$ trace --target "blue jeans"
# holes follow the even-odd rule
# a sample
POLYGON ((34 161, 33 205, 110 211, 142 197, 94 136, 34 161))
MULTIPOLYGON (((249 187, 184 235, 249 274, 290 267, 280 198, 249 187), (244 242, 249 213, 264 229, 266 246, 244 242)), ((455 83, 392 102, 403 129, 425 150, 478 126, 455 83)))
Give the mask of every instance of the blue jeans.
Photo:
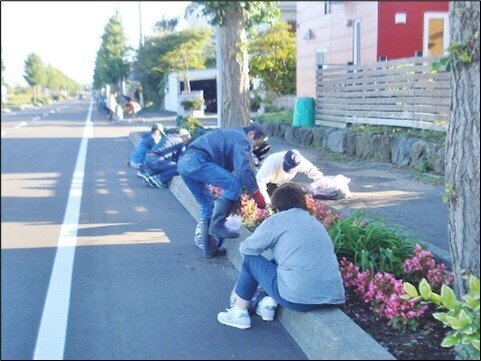
POLYGON ((242 185, 240 180, 230 172, 214 163, 205 155, 194 150, 187 150, 180 158, 178 162, 178 171, 187 186, 200 206, 200 219, 211 220, 214 207, 214 199, 207 185, 211 185, 223 188, 222 198, 234 201, 239 199, 242 189, 242 185))
POLYGON ((158 157, 148 155, 145 160, 145 165, 147 166, 149 173, 157 175, 160 180, 165 184, 169 184, 173 177, 174 176, 179 174, 177 168, 177 164, 176 162, 163 159, 159 159, 158 157))
POLYGON ((258 285, 260 285, 268 295, 274 299, 277 303, 289 309, 300 312, 307 312, 321 307, 323 305, 311 304, 306 304, 294 303, 286 300, 280 296, 278 288, 277 275, 277 265, 272 261, 267 260, 264 256, 244 256, 244 258, 241 271, 238 277, 235 292, 238 296, 245 300, 250 300, 254 295, 258 285))

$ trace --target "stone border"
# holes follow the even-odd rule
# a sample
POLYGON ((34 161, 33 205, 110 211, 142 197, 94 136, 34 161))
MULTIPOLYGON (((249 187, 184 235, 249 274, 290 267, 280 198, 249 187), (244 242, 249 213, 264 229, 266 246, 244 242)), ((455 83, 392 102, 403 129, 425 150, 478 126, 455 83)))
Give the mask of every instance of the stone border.
MULTIPOLYGON (((384 348, 337 307, 328 308, 305 313, 295 312, 279 306, 277 317, 309 359, 320 360, 395 360, 395 357, 384 348)), ((170 185, 169 189, 196 221, 199 215, 199 207, 197 203, 183 181, 180 176, 174 176, 170 185)), ((227 255, 238 271, 242 263, 242 257, 239 252, 239 245, 241 241, 251 234, 243 225, 240 230, 241 235, 238 239, 225 241, 223 245, 227 250, 227 255)), ((131 133, 130 140, 135 145, 140 138, 139 133, 131 133)))
POLYGON ((427 167, 439 175, 443 175, 445 170, 445 146, 430 142, 420 138, 382 135, 374 133, 354 133, 349 130, 322 126, 306 127, 294 127, 288 124, 265 121, 260 121, 268 135, 305 146, 324 148, 333 152, 357 157, 366 160, 378 161, 395 164, 399 166, 408 166, 413 169, 421 171, 427 167))

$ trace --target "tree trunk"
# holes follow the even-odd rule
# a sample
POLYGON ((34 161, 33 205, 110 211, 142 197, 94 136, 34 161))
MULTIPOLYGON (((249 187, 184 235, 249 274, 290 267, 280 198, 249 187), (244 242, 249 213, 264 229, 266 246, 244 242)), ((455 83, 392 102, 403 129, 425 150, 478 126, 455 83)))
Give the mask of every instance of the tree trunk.
POLYGON ((249 90, 248 56, 247 51, 247 43, 243 11, 241 7, 227 6, 225 12, 223 19, 223 23, 218 32, 220 48, 220 56, 221 60, 219 70, 222 74, 221 81, 222 103, 220 104, 222 124, 222 128, 234 126, 246 126, 249 122, 250 115, 248 94, 249 90))
POLYGON ((184 83, 184 91, 187 92, 191 92, 190 82, 187 71, 183 71, 182 74, 183 79, 184 83))
POLYGON ((446 145, 446 189, 449 195, 448 206, 448 233, 455 277, 455 291, 460 298, 467 292, 467 282, 462 277, 463 270, 466 275, 472 274, 479 277, 480 271, 480 144, 480 88, 479 31, 480 2, 449 2, 449 12, 451 35, 450 43, 468 43, 477 31, 478 37, 469 46, 469 52, 472 58, 472 62, 461 62, 457 57, 453 62, 451 86, 452 90, 450 119, 447 132, 446 145))

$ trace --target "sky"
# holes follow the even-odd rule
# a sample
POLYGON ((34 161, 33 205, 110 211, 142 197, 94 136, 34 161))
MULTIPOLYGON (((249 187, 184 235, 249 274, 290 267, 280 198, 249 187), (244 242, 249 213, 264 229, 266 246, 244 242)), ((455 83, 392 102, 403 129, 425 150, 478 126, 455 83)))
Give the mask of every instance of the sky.
MULTIPOLYGON (((127 38, 127 44, 137 49, 139 44, 140 25, 139 16, 139 1, 29 1, 7 1, 1 0, 1 50, 3 62, 5 69, 3 76, 9 86, 27 85, 23 77, 25 58, 32 52, 38 54, 45 64, 49 64, 56 68, 72 79, 82 84, 91 84, 93 80, 93 72, 95 64, 96 54, 101 44, 101 37, 104 33, 104 27, 117 8, 120 12, 122 24, 127 38)), ((164 17, 168 19, 179 16, 179 23, 178 30, 185 28, 184 11, 190 1, 140 1, 143 36, 153 34, 153 25, 164 17)))

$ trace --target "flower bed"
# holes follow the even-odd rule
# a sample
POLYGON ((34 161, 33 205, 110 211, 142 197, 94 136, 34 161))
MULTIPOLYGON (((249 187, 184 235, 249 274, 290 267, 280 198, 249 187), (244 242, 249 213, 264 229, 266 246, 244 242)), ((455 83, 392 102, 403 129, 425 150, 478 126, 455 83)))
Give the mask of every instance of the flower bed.
MULTIPOLYGON (((453 359, 455 354, 452 350, 441 348, 456 346, 460 341, 453 341, 452 332, 446 337, 447 331, 432 316, 435 306, 434 302, 424 302, 420 297, 410 296, 406 291, 406 283, 427 284, 431 293, 440 291, 453 283, 453 275, 446 271, 444 264, 436 262, 431 252, 427 251, 425 247, 408 239, 397 230, 366 218, 358 214, 345 218, 330 209, 321 201, 306 195, 306 203, 308 211, 323 223, 331 237, 340 263, 340 268, 347 296, 344 308, 351 317, 362 326, 367 326, 368 330, 376 340, 381 339, 386 332, 385 326, 377 327, 372 326, 380 321, 395 331, 392 335, 412 335, 414 341, 410 342, 391 337, 392 343, 384 339, 382 343, 390 352, 401 358, 409 354, 409 358, 422 359, 431 359, 430 354, 443 359, 453 359), (366 323, 366 317, 359 323, 359 314, 367 312, 356 311, 352 305, 359 301, 371 311, 370 321, 366 323), (422 337, 414 333, 417 329, 421 333, 422 337)), ((258 208, 254 200, 248 194, 242 194, 237 210, 245 227, 252 232, 265 219, 273 214, 271 210, 258 208)), ((465 337, 479 348, 479 287, 478 285, 477 307, 474 311, 474 324, 478 320, 478 327, 472 327, 472 332, 465 337)), ((221 188, 210 187, 214 197, 218 197, 222 192, 221 188)), ((476 352, 475 345, 470 350, 476 352)))

